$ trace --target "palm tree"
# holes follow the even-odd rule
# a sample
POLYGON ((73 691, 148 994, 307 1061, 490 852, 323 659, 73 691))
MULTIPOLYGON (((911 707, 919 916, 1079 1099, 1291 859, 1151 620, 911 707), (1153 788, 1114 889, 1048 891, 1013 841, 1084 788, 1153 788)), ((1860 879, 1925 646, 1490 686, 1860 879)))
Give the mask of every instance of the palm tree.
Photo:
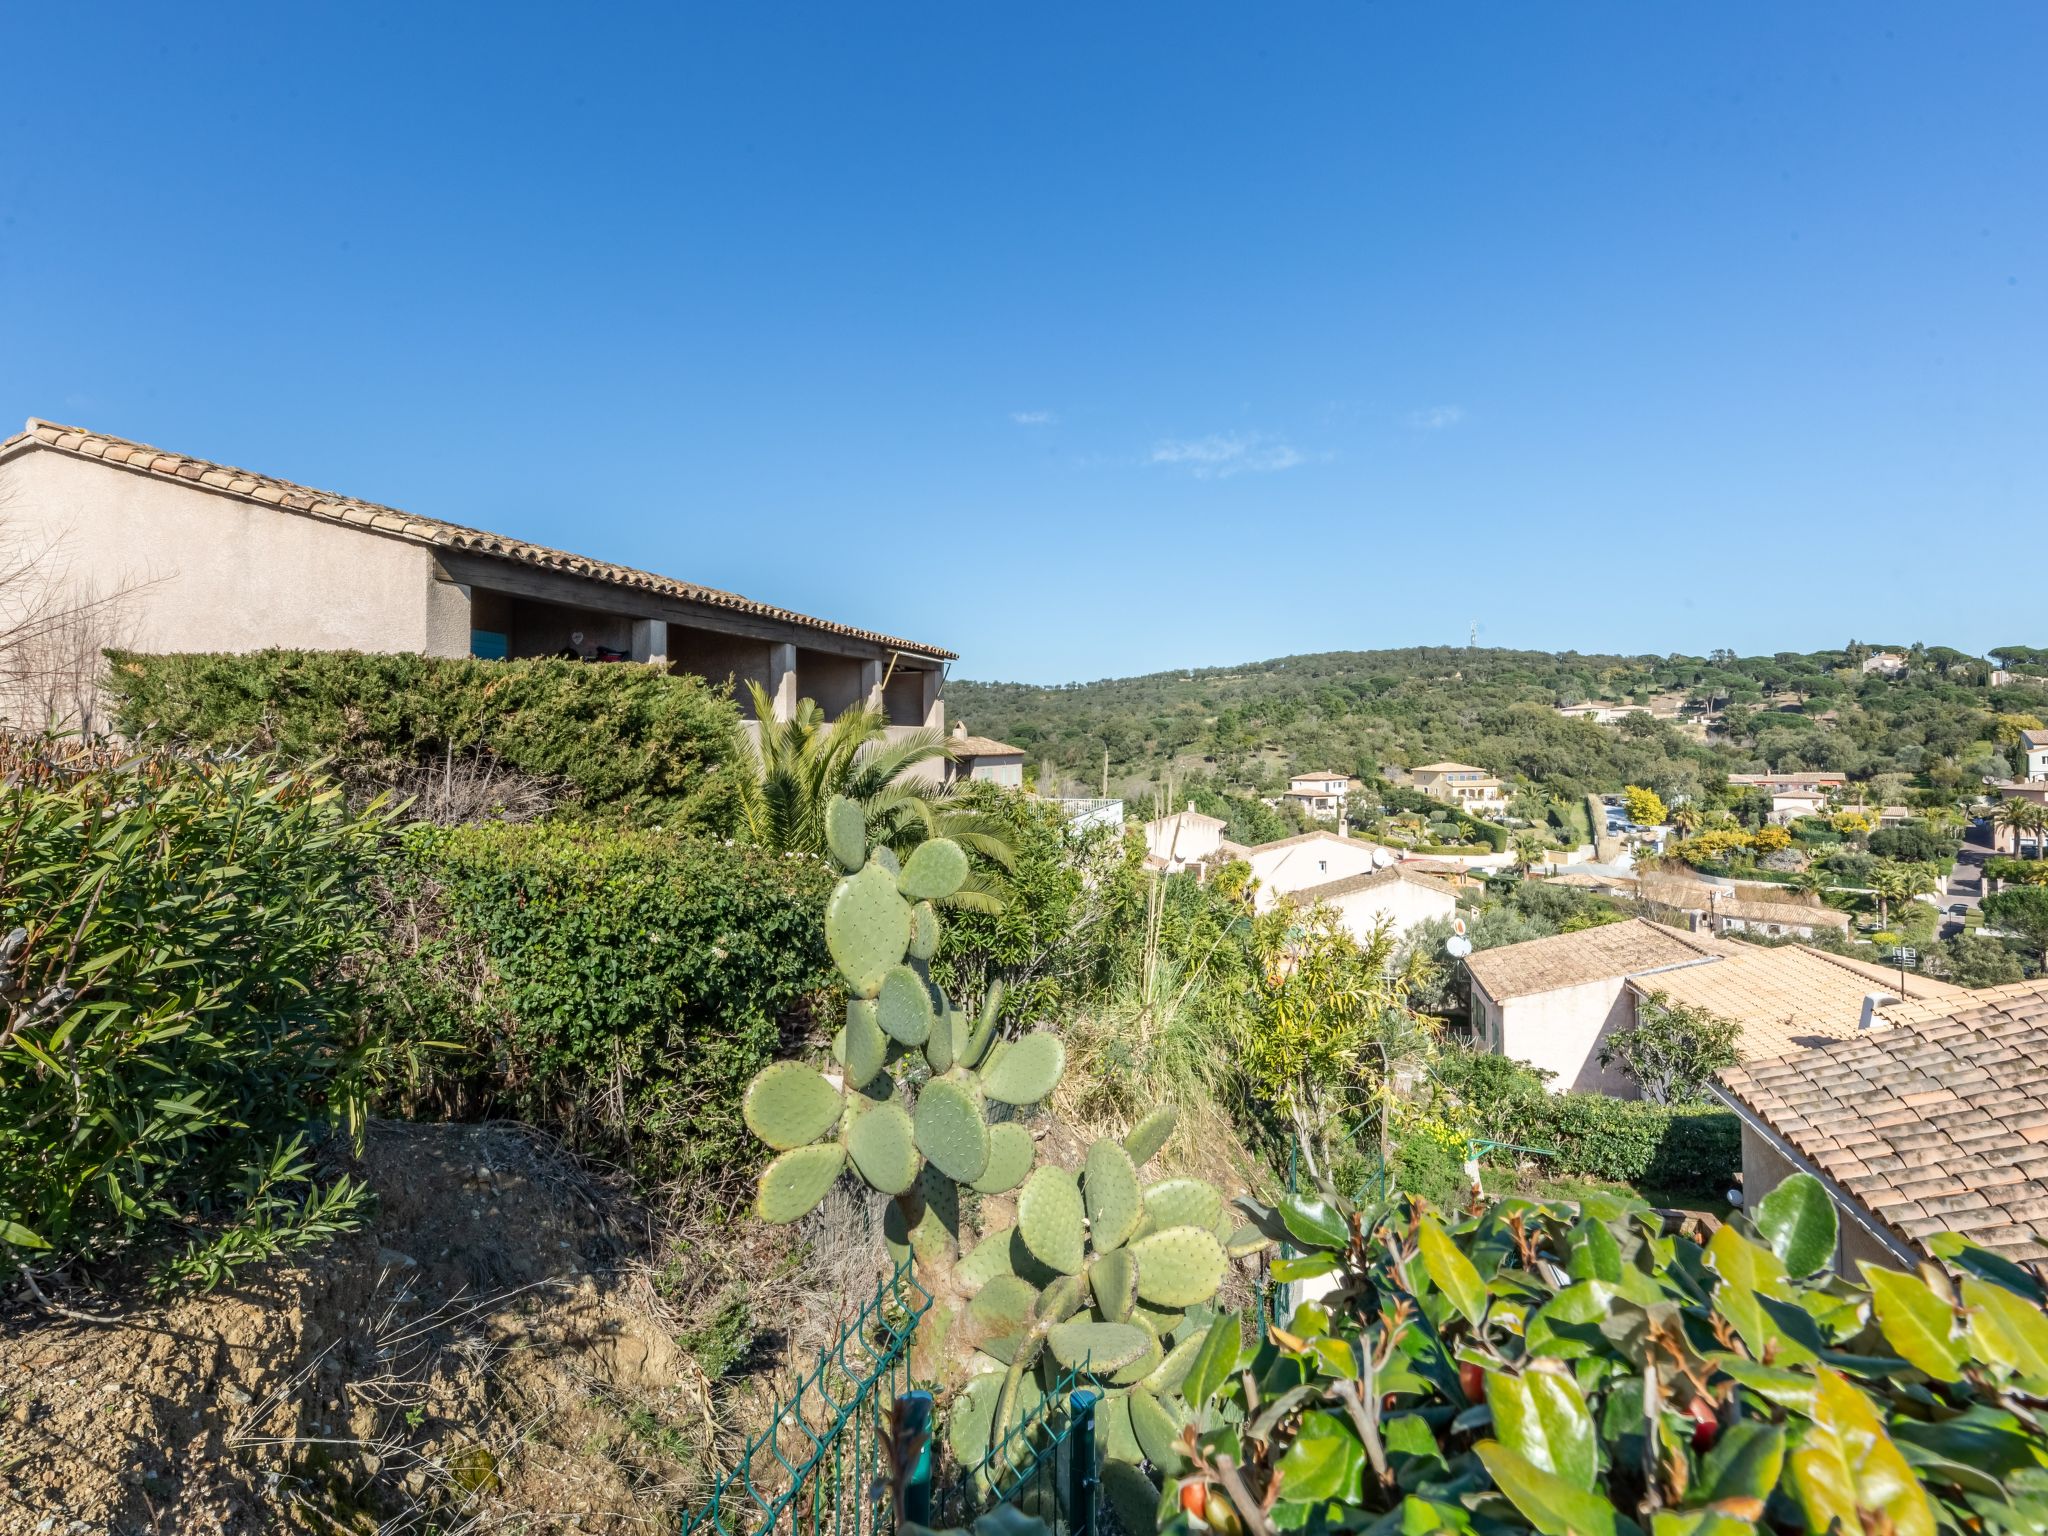
POLYGON ((2036 857, 2040 854, 2041 835, 2048 822, 2048 808, 2030 800, 2018 797, 2009 797, 2002 800, 1994 810, 1992 818, 1996 826, 2013 834, 2013 853, 2018 856, 2020 849, 2020 833, 2034 833, 2036 843, 2036 857))
POLYGON ((1689 837, 1695 833, 1701 824, 1702 817, 1699 807, 1693 802, 1689 800, 1671 809, 1668 816, 1670 823, 1685 837, 1689 837))
MULTIPOLYGON (((944 737, 933 730, 916 730, 893 742, 886 740, 887 715, 880 709, 856 702, 829 722, 813 699, 801 699, 791 720, 775 721, 773 699, 757 681, 747 683, 759 724, 759 777, 742 791, 749 840, 774 852, 822 856, 825 851, 825 812, 834 795, 844 795, 863 807, 872 836, 901 855, 929 837, 945 836, 1004 870, 1014 863, 1014 851, 986 816, 962 802, 951 787, 912 769, 952 758, 944 737)), ((1000 889, 979 871, 952 900, 955 905, 986 911, 1001 910, 1000 889)))

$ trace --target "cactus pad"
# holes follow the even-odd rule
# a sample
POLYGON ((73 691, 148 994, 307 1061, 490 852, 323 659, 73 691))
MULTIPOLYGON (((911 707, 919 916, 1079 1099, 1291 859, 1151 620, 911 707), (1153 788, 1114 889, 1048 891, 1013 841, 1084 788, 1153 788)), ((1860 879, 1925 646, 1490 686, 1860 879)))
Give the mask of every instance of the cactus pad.
POLYGON ((1110 1379, 1111 1385, 1130 1386, 1139 1383, 1157 1369, 1165 1358, 1164 1346, 1148 1324, 1135 1316, 1128 1325, 1142 1329, 1147 1339, 1147 1347, 1139 1356, 1115 1371, 1110 1379))
POLYGON ((930 1032, 924 1043, 924 1055, 933 1075, 940 1076, 948 1072, 954 1063, 957 1040, 950 1009, 943 1009, 934 1015, 930 1032))
POLYGON ((1098 1256, 1089 1264, 1088 1277, 1096 1309, 1105 1320, 1119 1323, 1131 1320, 1136 1297, 1137 1266, 1128 1249, 1120 1249, 1098 1256))
POLYGON ((1255 1226, 1246 1223, 1236 1225, 1223 1242, 1227 1254, 1232 1258, 1244 1258, 1258 1253, 1270 1245, 1271 1240, 1255 1226))
POLYGON ((957 1061, 969 1069, 978 1069, 984 1065, 999 1022, 1004 985, 997 981, 990 984, 985 994, 981 1012, 955 1053, 957 1061))
POLYGON ((844 1169, 845 1151, 837 1142, 786 1150, 773 1160, 760 1176, 755 1210, 762 1220, 779 1224, 794 1221, 816 1207, 844 1169))
POLYGON ((1020 1332, 1031 1318, 1039 1296, 1037 1289, 1016 1275, 1000 1275, 989 1280, 969 1303, 968 1314, 981 1334, 995 1338, 1020 1332))
POLYGON ((1144 1191, 1145 1208, 1160 1229, 1182 1226, 1198 1226, 1214 1230, 1222 1213, 1223 1205, 1221 1194, 1205 1180, 1193 1178, 1174 1178, 1155 1183, 1144 1191))
POLYGON ((1069 1319, 1082 1307, 1085 1299, 1085 1287, 1083 1279, 1078 1275, 1060 1275, 1042 1290, 1033 1311, 1034 1318, 1049 1325, 1069 1319))
POLYGON ((825 818, 826 849, 842 870, 850 874, 860 869, 867 859, 867 833, 865 815, 858 804, 840 795, 834 795, 828 803, 825 818))
POLYGON ((1092 1247, 1099 1255, 1122 1247, 1144 1210, 1135 1169, 1126 1151, 1114 1141, 1098 1140, 1089 1147, 1084 1166, 1083 1189, 1092 1247))
POLYGON ((1013 1232, 1009 1229, 998 1229, 981 1239, 974 1248, 961 1259, 954 1271, 955 1286, 961 1293, 971 1297, 996 1277, 1015 1273, 1011 1260, 1013 1232))
POLYGON ((971 1183, 978 1193, 1003 1194, 1018 1187, 1031 1171, 1035 1157, 1035 1144, 1029 1131, 1016 1123, 1007 1122, 989 1127, 990 1150, 987 1166, 982 1176, 971 1183))
POLYGON ((845 1067, 848 1082, 860 1087, 872 1081, 885 1065, 888 1042, 877 1021, 875 1002, 855 997, 847 1003, 847 1021, 836 1051, 845 1067))
POLYGON ((1162 1362, 1139 1383, 1147 1391, 1157 1395, 1169 1395, 1179 1392, 1206 1338, 1206 1333, 1198 1332, 1183 1340, 1166 1353, 1162 1362))
POLYGON ((853 1119, 845 1135, 846 1149, 856 1171, 872 1187, 891 1196, 907 1193, 916 1182, 921 1168, 911 1118, 899 1103, 882 1103, 853 1119))
POLYGON ((954 1180, 968 1184, 984 1175, 990 1156, 990 1133, 978 1105, 968 1090, 953 1080, 941 1078, 928 1082, 919 1095, 915 1119, 915 1144, 936 1168, 954 1180))
POLYGON ((1086 1366, 1092 1374, 1106 1375, 1141 1357, 1149 1346, 1156 1347, 1156 1342, 1148 1331, 1136 1325, 1087 1321, 1059 1323, 1050 1329, 1046 1339, 1055 1359, 1064 1367, 1086 1366))
POLYGON ((1213 1233, 1200 1226, 1177 1226, 1153 1233, 1131 1245, 1138 1267, 1138 1292, 1142 1299, 1164 1308, 1185 1308, 1210 1299, 1220 1285, 1228 1259, 1213 1233))
MULTIPOLYGON (((1111 1393, 1103 1399, 1097 1409, 1098 1438, 1105 1471, 1119 1465, 1128 1465, 1136 1472, 1136 1464, 1143 1459, 1143 1452, 1136 1439, 1130 1417, 1128 1393, 1111 1393)), ((1146 1505, 1156 1507, 1157 1495, 1156 1489, 1146 1505)))
MULTIPOLYGON (((1120 1529, 1128 1536, 1156 1536, 1160 1521, 1160 1492, 1137 1464, 1134 1455, 1128 1459, 1105 1459, 1100 1471, 1100 1485, 1113 1517, 1112 1528, 1120 1529)), ((1126 1438, 1130 1437, 1128 1411, 1121 1417, 1126 1438)))
POLYGON ((894 879, 878 861, 872 861, 860 871, 839 881, 826 904, 825 929, 828 950, 857 997, 875 997, 888 970, 902 960, 909 940, 911 908, 896 891, 894 879))
POLYGON ((1182 1460, 1178 1447, 1179 1425, 1154 1396, 1141 1390, 1134 1390, 1129 1394, 1132 1427, 1146 1458, 1156 1468, 1170 1473, 1178 1469, 1182 1460))
POLYGON ((914 901, 942 900, 958 891, 967 879, 969 871, 966 855, 958 844, 943 838, 931 838, 920 844, 912 852, 896 883, 903 896, 914 901))
POLYGON ((1017 1199, 1017 1229, 1032 1254, 1052 1269, 1067 1276, 1080 1272, 1084 1258, 1084 1205, 1073 1175, 1063 1168, 1045 1164, 1031 1173, 1017 1199))
POLYGON ((1177 1123, 1177 1112, 1172 1105, 1160 1105, 1141 1119, 1124 1138, 1124 1147, 1134 1164, 1141 1167, 1152 1159, 1165 1145, 1170 1138, 1177 1123))
POLYGON ((992 1429, 1003 1377, 996 1373, 984 1373, 971 1378, 954 1399, 947 1416, 947 1439, 956 1459, 964 1466, 974 1466, 987 1456, 992 1438, 992 1429))
POLYGON ((937 913, 929 902, 920 902, 912 909, 912 923, 908 949, 912 957, 921 960, 930 960, 935 953, 939 943, 941 930, 937 913))
POLYGON ((885 1034, 902 1044, 914 1047, 923 1045, 931 1033, 933 1013, 929 983, 908 965, 897 964, 884 973, 875 1002, 877 1019, 885 1034))
POLYGON ((1039 1031, 1011 1043, 998 1059, 992 1060, 982 1075, 982 1090, 992 1099, 1015 1105, 1033 1104, 1042 1099, 1055 1088, 1064 1069, 1065 1053, 1063 1042, 1054 1034, 1039 1031))
POLYGON ((751 1131, 770 1147, 785 1150, 806 1146, 825 1133, 838 1120, 842 1106, 842 1094, 818 1072, 800 1063, 787 1061, 771 1064, 750 1082, 743 1098, 743 1119, 751 1131))

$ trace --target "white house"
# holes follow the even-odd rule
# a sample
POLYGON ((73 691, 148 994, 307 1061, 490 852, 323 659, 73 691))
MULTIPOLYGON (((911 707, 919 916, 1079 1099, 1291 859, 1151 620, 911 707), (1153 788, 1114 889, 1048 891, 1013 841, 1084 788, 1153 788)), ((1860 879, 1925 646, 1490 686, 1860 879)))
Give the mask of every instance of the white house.
POLYGON ((1293 775, 1284 797, 1299 804, 1310 817, 1317 819, 1336 819, 1344 813, 1350 790, 1349 776, 1339 773, 1314 772, 1293 775))
POLYGON ((1448 883, 1433 876, 1416 872, 1397 864, 1289 893, 1283 898, 1289 905, 1304 909, 1325 904, 1338 912, 1346 930, 1363 943, 1383 921, 1397 938, 1423 921, 1456 915, 1456 892, 1448 883))
POLYGON ((1256 904, 1260 910, 1269 910, 1277 901, 1301 891, 1373 872, 1394 862, 1398 855, 1381 845, 1320 830, 1250 847, 1225 842, 1221 847, 1222 856, 1246 861, 1257 884, 1256 904))
POLYGON ((2048 730, 2025 729, 2020 733, 2020 744, 2026 759, 2025 776, 2028 781, 2039 781, 2048 780, 2048 730))
POLYGON ((1908 670, 1907 658, 1898 652, 1881 651, 1872 654, 1863 661, 1861 669, 1864 674, 1876 674, 1889 678, 1903 677, 1908 670))
POLYGON ((1227 824, 1224 820, 1198 812, 1191 803, 1183 810, 1148 821, 1144 827, 1149 865, 1174 873, 1194 866, 1199 872, 1219 860, 1220 850, 1225 846, 1223 836, 1227 824))
POLYGON ((1507 799, 1504 784, 1481 768, 1456 762, 1438 762, 1417 767, 1411 770, 1416 788, 1437 799, 1449 802, 1475 814, 1483 814, 1504 809, 1507 799))

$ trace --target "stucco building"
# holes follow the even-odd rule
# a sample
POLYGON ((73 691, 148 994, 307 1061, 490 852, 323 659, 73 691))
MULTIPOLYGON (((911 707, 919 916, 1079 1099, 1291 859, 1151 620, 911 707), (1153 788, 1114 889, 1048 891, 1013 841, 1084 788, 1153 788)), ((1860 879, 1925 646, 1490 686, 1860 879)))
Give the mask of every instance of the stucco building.
POLYGON ((1383 923, 1397 939, 1425 920, 1454 917, 1457 909, 1457 892, 1448 882, 1431 875, 1419 873, 1397 864, 1290 892, 1283 899, 1298 910, 1323 905, 1335 910, 1346 930, 1361 942, 1367 942, 1383 923))
POLYGON ((434 656, 535 657, 572 653, 594 660, 635 660, 734 684, 742 715, 752 714, 745 682, 764 685, 777 718, 790 718, 800 697, 813 698, 829 716, 862 699, 885 708, 893 731, 945 728, 943 681, 949 650, 796 612, 703 585, 565 552, 89 431, 31 419, 23 432, 0 442, 0 527, 52 602, 87 593, 111 602, 107 642, 156 652, 231 652, 273 648, 418 652, 434 656))

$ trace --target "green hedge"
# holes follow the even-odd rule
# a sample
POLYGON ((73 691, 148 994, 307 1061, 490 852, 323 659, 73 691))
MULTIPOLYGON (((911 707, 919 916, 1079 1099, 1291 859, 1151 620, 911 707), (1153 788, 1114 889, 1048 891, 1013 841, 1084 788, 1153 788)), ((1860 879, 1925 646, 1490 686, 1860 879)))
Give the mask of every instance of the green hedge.
POLYGON ((394 770, 477 756, 553 784, 570 802, 586 810, 619 806, 726 835, 738 822, 738 773, 751 771, 735 707, 702 680, 629 665, 593 665, 564 660, 485 661, 390 654, 272 650, 245 654, 110 654, 118 726, 126 735, 219 750, 264 746, 296 762, 328 757, 353 785, 388 783, 394 770))
POLYGON ((1730 1187, 1741 1166, 1740 1125, 1733 1112, 1709 1107, 1665 1107, 1643 1101, 1614 1099, 1600 1094, 1573 1092, 1552 1097, 1540 1128, 1530 1134, 1557 1154, 1543 1163, 1546 1170, 1565 1175, 1577 1174, 1631 1184, 1641 1188, 1718 1198, 1730 1187))
POLYGON ((378 1007, 398 1037, 415 1042, 449 1040, 465 1048, 460 1054, 423 1052, 433 1076, 410 1085, 411 1096, 462 1114, 508 1112, 558 1128, 580 1148, 620 1159, 651 1176, 694 1175, 750 1163, 755 1153, 738 1111, 747 1079, 776 1055, 785 1030, 803 1031, 822 1017, 834 973, 822 941, 822 910, 832 877, 817 859, 777 857, 692 836, 617 826, 552 822, 411 828, 391 887, 391 942, 373 978, 378 1007))

